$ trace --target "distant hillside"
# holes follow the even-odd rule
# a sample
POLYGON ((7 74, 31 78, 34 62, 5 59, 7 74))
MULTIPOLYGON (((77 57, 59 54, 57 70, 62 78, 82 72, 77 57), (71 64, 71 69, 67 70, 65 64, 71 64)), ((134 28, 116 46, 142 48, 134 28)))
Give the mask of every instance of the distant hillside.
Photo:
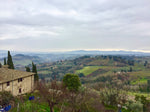
POLYGON ((73 73, 79 75, 80 78, 82 83, 94 83, 102 81, 103 82, 112 80, 115 81, 116 77, 116 76, 120 78, 125 81, 127 77, 128 78, 129 78, 132 83, 134 79, 137 84, 136 80, 140 80, 139 77, 143 79, 143 78, 147 78, 144 80, 144 84, 146 82, 148 78, 147 77, 150 72, 149 67, 150 69, 150 56, 125 56, 115 56, 111 55, 91 56, 86 55, 88 56, 82 56, 75 59, 69 60, 62 60, 55 62, 38 64, 37 66, 38 70, 38 74, 41 79, 44 79, 48 81, 53 79, 57 78, 57 80, 61 80, 65 74, 69 73, 73 73), (145 67, 144 65, 145 61, 149 62, 148 63, 145 67), (118 74, 119 74, 119 76, 115 75, 118 74), (134 74, 135 74, 135 76, 131 75, 134 74))
POLYGON ((46 62, 53 62, 61 60, 65 60, 68 59, 66 60, 73 59, 74 59, 80 56, 81 56, 83 55, 69 54, 56 54, 58 53, 54 54, 50 53, 51 54, 37 54, 35 55, 41 58, 46 62))
POLYGON ((129 61, 123 57, 117 56, 83 56, 75 59, 69 60, 63 60, 51 63, 47 63, 39 64, 38 67, 38 72, 41 78, 42 77, 51 77, 51 78, 56 75, 60 79, 67 73, 74 73, 79 74, 83 72, 86 73, 83 75, 87 76, 92 73, 96 71, 97 70, 102 71, 100 70, 102 66, 117 67, 121 67, 128 66, 130 62, 132 65, 132 61, 131 60, 129 61))
MULTIPOLYGON (((26 66, 32 63, 32 61, 37 64, 42 63, 47 63, 54 62, 60 60, 64 60, 68 59, 67 60, 76 58, 80 56, 81 55, 67 54, 27 54, 29 55, 25 54, 17 54, 13 53, 12 58, 16 69, 20 69, 23 70, 24 66, 26 66)), ((4 59, 4 57, 8 56, 7 55, 4 51, 4 55, 5 54, 3 58, 1 57, 0 56, 0 61, 3 65, 4 59)))
MULTIPOLYGON (((22 54, 32 56, 38 56, 42 58, 48 57, 50 57, 54 58, 55 62, 57 60, 61 58, 59 57, 63 58, 62 57, 66 59, 66 57, 69 58, 67 57, 71 57, 75 55, 77 56, 81 55, 79 56, 88 55, 123 55, 130 56, 128 55, 132 56, 130 55, 141 56, 150 56, 150 53, 139 52, 127 51, 97 51, 99 50, 95 51, 92 51, 88 50, 90 51, 82 50, 74 50, 76 51, 61 52, 22 52, 14 51, 10 51, 12 56, 18 54, 22 54), (56 60, 55 58, 56 57, 56 60)), ((0 58, 3 58, 7 56, 7 51, 5 50, 0 50, 0 58)), ((50 59, 50 61, 51 60, 52 60, 54 59, 50 59)), ((49 59, 49 58, 48 59, 49 61, 49 59)))
POLYGON ((150 53, 139 52, 125 51, 90 51, 82 50, 79 50, 75 51, 66 52, 64 53, 71 54, 79 54, 92 55, 130 55, 143 56, 150 56, 150 53))
MULTIPOLYGON (((33 63, 31 62, 33 61, 35 63, 41 63, 45 61, 40 58, 41 57, 35 56, 30 56, 21 54, 17 54, 13 56, 12 57, 15 67, 22 67, 23 65, 23 67, 28 65, 29 64, 33 63)), ((1 61, 3 64, 3 59, 0 59, 0 63, 1 61)))

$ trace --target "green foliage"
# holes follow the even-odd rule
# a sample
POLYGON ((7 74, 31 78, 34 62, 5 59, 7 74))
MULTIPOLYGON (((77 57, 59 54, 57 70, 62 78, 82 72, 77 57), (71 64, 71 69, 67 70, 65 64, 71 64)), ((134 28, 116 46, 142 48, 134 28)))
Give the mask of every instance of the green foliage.
POLYGON ((30 67, 26 66, 25 67, 27 72, 31 72, 30 67))
POLYGON ((150 80, 147 80, 147 83, 149 87, 150 85, 150 80))
POLYGON ((12 57, 9 50, 8 52, 8 56, 7 63, 9 67, 9 69, 14 69, 14 65, 12 59, 12 57))
POLYGON ((2 68, 2 64, 0 62, 0 68, 2 68))
POLYGON ((147 106, 148 106, 149 101, 147 100, 145 96, 141 95, 142 96, 136 95, 135 98, 135 100, 141 102, 143 105, 143 110, 145 111, 147 106))
POLYGON ((84 69, 78 70, 75 72, 78 74, 82 73, 86 76, 99 69, 101 67, 99 66, 87 66, 83 68, 84 69))
POLYGON ((74 92, 78 91, 80 86, 81 86, 81 83, 78 75, 72 74, 66 74, 63 78, 63 82, 66 87, 71 91, 75 91, 74 92))
POLYGON ((37 72, 37 70, 36 66, 32 61, 32 72, 35 73, 34 77, 34 81, 38 81, 39 79, 37 72))
POLYGON ((147 92, 150 92, 150 80, 147 80, 147 92))
POLYGON ((134 81, 133 80, 131 84, 133 85, 142 84, 143 85, 147 83, 147 79, 145 78, 139 78, 138 80, 134 81))
POLYGON ((134 101, 130 101, 127 103, 127 107, 130 112, 143 112, 143 105, 140 101, 132 102, 134 101))
POLYGON ((128 60, 128 65, 133 66, 134 66, 134 60, 128 60))
POLYGON ((126 94, 122 93, 121 90, 113 88, 108 88, 110 89, 105 89, 101 91, 100 92, 101 99, 103 103, 103 104, 107 105, 111 105, 115 107, 119 104, 123 105, 127 102, 127 98, 126 94))
POLYGON ((4 65, 7 65, 6 58, 4 58, 4 65))
POLYGON ((131 66, 129 72, 132 72, 133 70, 131 66))
MULTIPOLYGON (((50 112, 48 105, 36 103, 35 101, 24 101, 26 102, 21 103, 23 102, 18 102, 19 104, 19 106, 11 110, 11 112, 18 112, 16 111, 21 112, 50 112)), ((58 111, 53 111, 56 112, 58 111)))
POLYGON ((13 96, 10 92, 4 91, 2 92, 0 92, 0 105, 5 106, 9 104, 13 101, 15 101, 14 97, 13 96))
POLYGON ((79 73, 78 76, 80 77, 84 77, 84 74, 83 73, 79 73))
POLYGON ((148 62, 149 61, 145 61, 144 66, 147 66, 148 62))

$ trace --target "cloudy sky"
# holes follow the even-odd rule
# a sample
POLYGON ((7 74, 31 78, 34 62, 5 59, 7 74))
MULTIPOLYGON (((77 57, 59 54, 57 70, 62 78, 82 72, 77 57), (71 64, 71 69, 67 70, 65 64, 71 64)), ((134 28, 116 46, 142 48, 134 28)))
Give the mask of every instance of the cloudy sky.
POLYGON ((126 50, 141 51, 150 52, 150 0, 0 0, 0 50, 5 50, 28 51, 54 51, 77 50, 126 50))

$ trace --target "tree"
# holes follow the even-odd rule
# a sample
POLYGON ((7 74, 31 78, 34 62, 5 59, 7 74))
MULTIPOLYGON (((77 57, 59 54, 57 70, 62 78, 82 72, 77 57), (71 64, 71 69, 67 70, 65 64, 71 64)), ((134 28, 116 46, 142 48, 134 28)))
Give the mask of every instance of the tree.
POLYGON ((78 91, 80 86, 81 86, 81 83, 78 75, 72 74, 66 74, 63 78, 63 82, 64 86, 66 86, 70 91, 74 92, 78 91))
POLYGON ((149 102, 145 96, 141 95, 142 96, 136 95, 135 98, 135 100, 141 102, 143 105, 143 111, 145 112, 146 110, 147 105, 148 107, 149 102))
POLYGON ((148 63, 149 62, 145 61, 144 65, 145 67, 148 63))
POLYGON ((132 101, 128 101, 127 104, 126 104, 129 112, 143 112, 143 104, 139 101, 134 102, 132 101))
POLYGON ((70 94, 68 94, 67 100, 66 100, 68 104, 69 105, 65 106, 63 110, 65 110, 62 112, 105 112, 103 104, 101 103, 99 94, 95 92, 92 90, 86 89, 86 88, 82 86, 79 90, 78 92, 72 94, 70 91, 70 94))
POLYGON ((12 57, 9 50, 8 52, 8 56, 7 63, 9 67, 7 68, 12 69, 14 69, 14 65, 12 59, 12 57))
POLYGON ((34 81, 38 81, 39 77, 38 77, 36 65, 32 62, 32 72, 35 73, 34 77, 34 81))
POLYGON ((127 100, 128 95, 127 97, 126 93, 124 93, 118 88, 121 88, 117 86, 114 88, 113 89, 110 85, 110 87, 103 89, 100 90, 100 94, 101 98, 103 104, 107 105, 111 105, 115 107, 119 104, 122 105, 126 104, 127 100))
POLYGON ((7 65, 6 58, 4 58, 4 65, 7 65))
POLYGON ((128 65, 133 66, 134 66, 134 60, 128 60, 128 65))
POLYGON ((133 70, 131 66, 129 72, 132 72, 133 70))
POLYGON ((0 68, 2 68, 2 64, 0 62, 0 68))
POLYGON ((147 92, 150 92, 150 80, 147 80, 147 92))
POLYGON ((84 74, 83 73, 79 73, 78 76, 80 77, 84 77, 84 74))
POLYGON ((26 71, 27 72, 31 72, 30 67, 26 66, 25 65, 26 71))
POLYGON ((59 105, 64 103, 64 97, 65 99, 68 95, 67 94, 67 90, 64 88, 63 88, 62 84, 58 84, 55 79, 54 82, 53 80, 49 86, 48 86, 44 83, 38 83, 37 87, 41 96, 43 99, 44 100, 47 102, 50 109, 50 112, 54 112, 54 106, 59 105))

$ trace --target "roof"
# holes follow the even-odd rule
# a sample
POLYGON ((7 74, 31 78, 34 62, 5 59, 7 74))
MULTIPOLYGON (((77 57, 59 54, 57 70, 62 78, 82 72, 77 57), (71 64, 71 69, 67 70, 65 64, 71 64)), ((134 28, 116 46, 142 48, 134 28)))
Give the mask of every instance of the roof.
POLYGON ((25 77, 30 76, 35 74, 36 73, 22 71, 11 69, 5 68, 1 67, 3 68, 0 68, 0 83, 2 83, 14 80, 25 77))

